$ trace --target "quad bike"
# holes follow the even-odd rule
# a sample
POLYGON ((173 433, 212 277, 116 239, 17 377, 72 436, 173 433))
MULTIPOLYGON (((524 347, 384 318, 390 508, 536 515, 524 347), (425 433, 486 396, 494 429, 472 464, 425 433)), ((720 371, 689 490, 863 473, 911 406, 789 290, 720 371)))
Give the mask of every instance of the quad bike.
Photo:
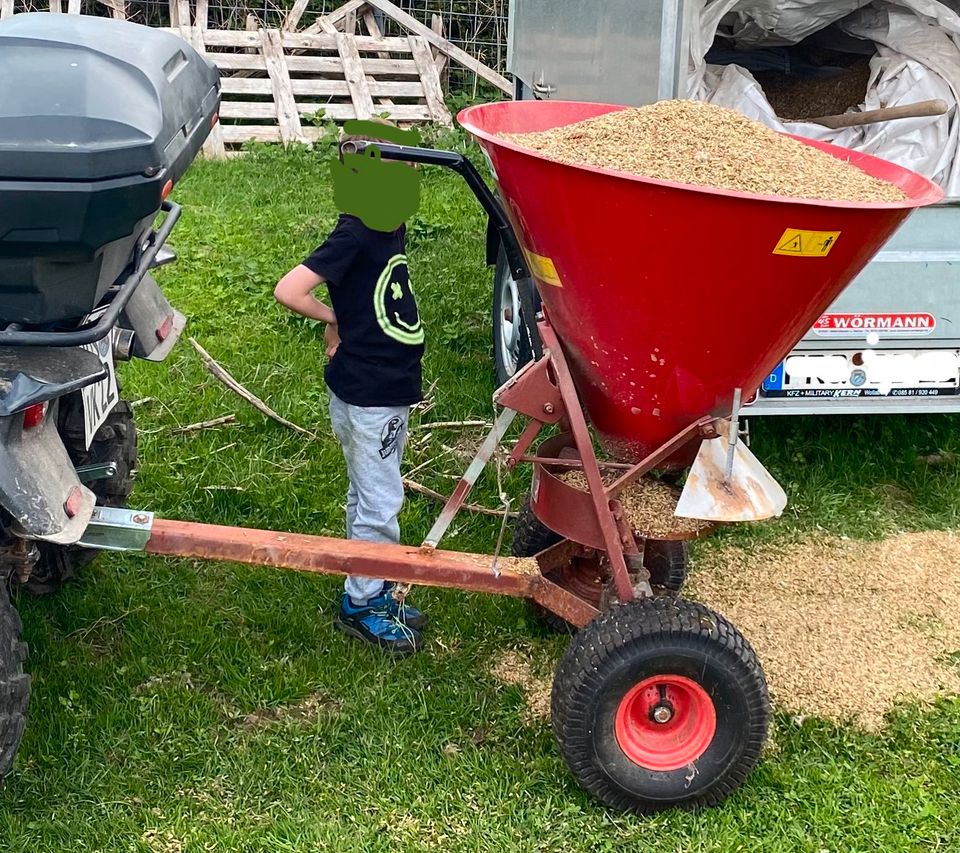
POLYGON ((185 325, 185 318, 171 306, 150 273, 176 257, 165 244, 181 212, 168 196, 196 156, 217 118, 221 92, 217 70, 183 41, 168 33, 110 19, 38 13, 19 15, 0 23, 0 78, 10 82, 0 90, 0 778, 11 768, 24 727, 30 682, 23 670, 26 648, 9 594, 16 586, 40 594, 52 592, 99 552, 83 546, 90 518, 124 512, 137 466, 137 440, 132 408, 121 396, 114 362, 138 358, 161 362, 169 355, 185 325))

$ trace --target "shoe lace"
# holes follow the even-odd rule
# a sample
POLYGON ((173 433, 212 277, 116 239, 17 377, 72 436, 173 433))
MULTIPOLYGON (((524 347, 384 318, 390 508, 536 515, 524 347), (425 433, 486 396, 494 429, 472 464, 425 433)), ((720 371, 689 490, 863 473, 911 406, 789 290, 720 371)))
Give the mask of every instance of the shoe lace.
POLYGON ((390 595, 395 605, 395 618, 403 627, 405 631, 410 631, 405 619, 406 603, 406 597, 411 588, 411 584, 407 583, 396 583, 390 591, 390 595))
POLYGON ((380 618, 389 624, 391 628, 398 629, 402 636, 409 641, 413 642, 415 638, 413 630, 403 621, 404 605, 402 597, 398 602, 394 597, 396 608, 392 608, 387 604, 384 608, 371 611, 372 614, 380 618))

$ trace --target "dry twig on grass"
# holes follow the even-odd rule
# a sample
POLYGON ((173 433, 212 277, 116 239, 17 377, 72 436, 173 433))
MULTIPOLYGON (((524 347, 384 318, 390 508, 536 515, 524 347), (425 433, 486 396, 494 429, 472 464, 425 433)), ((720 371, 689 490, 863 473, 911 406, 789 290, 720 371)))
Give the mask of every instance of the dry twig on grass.
POLYGON ((194 423, 171 430, 171 435, 177 435, 215 428, 222 426, 236 423, 236 414, 229 414, 209 420, 194 423))
POLYGON ((476 427, 483 427, 490 428, 491 424, 482 420, 463 420, 461 421, 444 421, 421 423, 411 428, 413 429, 423 431, 439 429, 454 429, 476 427))
POLYGON ((280 424, 298 433, 314 440, 319 440, 316 434, 303 428, 281 416, 242 385, 205 350, 192 336, 189 341, 200 356, 209 372, 226 387, 246 401, 263 414, 280 424))
MULTIPOLYGON (((403 482, 404 486, 411 491, 431 498, 444 504, 447 502, 447 498, 435 491, 414 481, 404 477, 403 482)), ((472 512, 498 517, 504 517, 504 510, 497 510, 473 504, 466 503, 462 505, 462 509, 472 512)), ((506 514, 508 518, 514 518, 518 514, 511 512, 506 514)))

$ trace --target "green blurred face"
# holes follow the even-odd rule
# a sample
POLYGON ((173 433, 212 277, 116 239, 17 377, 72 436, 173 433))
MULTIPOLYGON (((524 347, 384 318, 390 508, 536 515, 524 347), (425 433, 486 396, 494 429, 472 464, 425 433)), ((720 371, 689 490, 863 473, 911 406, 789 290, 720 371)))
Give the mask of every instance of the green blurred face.
POLYGON ((342 162, 334 161, 331 165, 335 204, 340 211, 357 216, 369 228, 381 231, 393 231, 414 214, 418 208, 420 199, 419 172, 403 162, 382 160, 378 149, 372 144, 363 154, 343 154, 342 162))
MULTIPOLYGON (((380 231, 393 231, 414 214, 418 208, 420 199, 419 172, 408 163, 382 160, 380 152, 375 143, 370 143, 363 153, 342 153, 340 160, 331 162, 331 172, 335 204, 340 211, 357 217, 369 228, 380 231)), ((419 134, 415 131, 404 131, 370 122, 348 122, 345 127, 348 134, 374 136, 402 144, 419 145, 419 134)))

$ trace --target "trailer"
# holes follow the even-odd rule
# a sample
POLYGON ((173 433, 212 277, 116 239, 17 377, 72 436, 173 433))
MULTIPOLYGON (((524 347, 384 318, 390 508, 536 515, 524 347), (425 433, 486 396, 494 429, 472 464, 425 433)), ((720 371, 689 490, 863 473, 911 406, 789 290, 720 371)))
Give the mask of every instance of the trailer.
MULTIPOLYGON (((948 195, 937 205, 917 211, 817 321, 789 355, 754 389, 745 390, 748 415, 924 413, 960 412, 960 290, 957 277, 960 250, 960 182, 940 180, 948 195)), ((510 0, 507 66, 515 81, 515 99, 570 100, 642 106, 661 99, 704 95, 691 90, 698 57, 706 47, 705 62, 775 63, 792 36, 806 32, 821 9, 791 13, 806 18, 792 29, 783 23, 783 0, 598 0, 586 7, 571 0, 510 0), (745 33, 763 47, 738 53, 727 48, 745 33), (700 44, 712 25, 718 33, 711 44, 700 44), (756 35, 775 20, 780 31, 756 35)), ((494 277, 493 342, 498 382, 502 382, 531 357, 522 333, 519 293, 501 253, 494 277)), ((890 122, 889 134, 912 134, 911 145, 933 126, 955 135, 958 122, 955 89, 960 82, 929 73, 948 103, 950 112, 943 117, 890 122)), ((960 63, 960 17, 943 5, 938 23, 918 17, 917 22, 952 39, 960 63)), ((838 43, 842 22, 827 14, 829 25, 808 35, 799 45, 838 43)), ((713 239, 710 222, 690 223, 691 236, 707 250, 713 239)), ((870 152, 897 162, 906 144, 889 153, 872 140, 870 152)), ((753 102, 729 102, 721 103, 738 107, 758 119, 753 102)), ((836 15, 864 5, 836 0, 836 15)), ((812 124, 791 125, 800 136, 815 131, 812 124)), ((835 101, 822 105, 823 114, 837 109, 835 101)), ((941 176, 956 168, 956 162, 942 165, 941 176)), ((769 81, 771 73, 755 72, 758 80, 769 81)), ((904 19, 913 4, 904 0, 904 19)), ((787 61, 797 62, 795 53, 786 53, 787 61)), ((853 40, 844 49, 861 49, 853 40)), ((802 75, 794 75, 801 86, 807 85, 802 75)), ((854 64, 862 70, 867 55, 854 64)), ((864 40, 863 51, 874 48, 864 40)))

